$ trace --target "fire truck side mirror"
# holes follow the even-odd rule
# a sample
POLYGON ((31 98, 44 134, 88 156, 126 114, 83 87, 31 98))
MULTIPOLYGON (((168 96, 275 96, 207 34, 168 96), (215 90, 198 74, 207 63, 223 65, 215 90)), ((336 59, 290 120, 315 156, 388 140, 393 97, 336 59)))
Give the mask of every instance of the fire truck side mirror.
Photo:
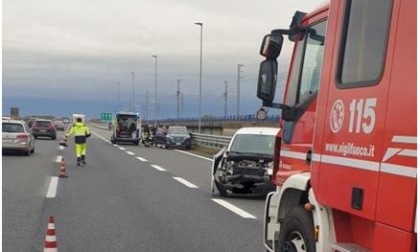
POLYGON ((282 119, 288 122, 293 121, 295 120, 296 116, 297 113, 295 108, 284 104, 281 104, 280 107, 282 109, 281 116, 282 119))
POLYGON ((268 59, 260 63, 260 67, 259 71, 257 91, 257 97, 264 101, 265 102, 271 103, 273 101, 276 87, 277 77, 277 69, 278 65, 276 60, 270 60, 268 59))
POLYGON ((262 42, 260 50, 260 54, 268 59, 275 60, 279 55, 280 54, 283 43, 283 36, 280 34, 274 34, 272 33, 265 36, 262 42))

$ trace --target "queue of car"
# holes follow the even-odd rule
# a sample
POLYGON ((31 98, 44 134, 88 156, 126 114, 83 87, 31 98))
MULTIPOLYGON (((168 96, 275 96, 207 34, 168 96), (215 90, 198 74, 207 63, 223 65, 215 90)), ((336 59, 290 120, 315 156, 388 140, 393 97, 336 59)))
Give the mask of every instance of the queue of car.
POLYGON ((35 152, 35 139, 48 139, 55 140, 57 137, 57 130, 65 131, 65 125, 63 121, 59 120, 51 120, 35 118, 31 118, 26 121, 22 120, 16 120, 6 117, 2 117, 2 152, 14 152, 24 154, 25 156, 29 156, 35 152))

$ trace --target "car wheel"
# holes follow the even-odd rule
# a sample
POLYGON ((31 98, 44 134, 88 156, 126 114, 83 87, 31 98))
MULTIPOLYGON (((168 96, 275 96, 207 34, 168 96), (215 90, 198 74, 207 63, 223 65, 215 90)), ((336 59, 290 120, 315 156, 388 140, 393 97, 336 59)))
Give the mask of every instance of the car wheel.
POLYGON ((56 140, 56 136, 54 136, 53 135, 52 140, 56 140))
POLYGON ((24 151, 24 155, 26 156, 30 156, 31 155, 31 151, 29 147, 28 148, 28 149, 24 151))
POLYGON ((222 185, 216 181, 214 181, 215 184, 217 189, 218 189, 220 195, 224 197, 228 196, 227 189, 222 185))
POLYGON ((32 152, 33 155, 35 152, 35 148, 34 146, 31 152, 32 152))
POLYGON ((213 196, 215 191, 215 186, 216 188, 215 184, 214 177, 212 173, 211 180, 211 187, 210 188, 211 196, 213 196))
POLYGON ((302 206, 297 206, 287 213, 282 224, 281 230, 279 234, 279 241, 277 244, 277 251, 294 251, 315 252, 314 228, 311 212, 304 210, 302 206))

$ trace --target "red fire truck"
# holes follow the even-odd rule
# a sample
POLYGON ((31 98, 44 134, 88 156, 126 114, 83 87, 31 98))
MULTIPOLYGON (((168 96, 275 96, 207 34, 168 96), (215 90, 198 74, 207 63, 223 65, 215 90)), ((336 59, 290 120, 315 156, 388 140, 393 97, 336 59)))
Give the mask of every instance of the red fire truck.
POLYGON ((320 252, 333 251, 347 252, 360 251, 415 251, 417 236, 416 229, 417 139, 416 32, 416 0, 331 0, 329 4, 309 13, 296 12, 289 29, 276 29, 264 37, 260 53, 265 59, 260 66, 257 96, 263 100, 263 106, 282 109, 280 126, 281 130, 276 138, 272 179, 278 189, 266 197, 264 228, 264 245, 268 251, 320 252), (294 45, 282 103, 274 103, 278 66, 277 61, 285 38, 292 41, 294 45))

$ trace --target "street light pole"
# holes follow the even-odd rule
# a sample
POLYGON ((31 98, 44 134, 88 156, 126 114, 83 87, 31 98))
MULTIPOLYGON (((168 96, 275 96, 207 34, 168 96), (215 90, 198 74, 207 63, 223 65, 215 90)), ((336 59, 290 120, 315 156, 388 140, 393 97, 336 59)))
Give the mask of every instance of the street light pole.
POLYGON ((120 83, 121 82, 117 81, 118 87, 118 94, 117 92, 118 98, 117 96, 118 100, 118 111, 121 111, 121 102, 120 87, 120 83))
POLYGON ((202 54, 203 36, 203 23, 201 22, 196 22, 195 25, 199 25, 200 27, 200 65, 199 84, 199 117, 198 128, 198 132, 201 133, 201 115, 202 97, 202 54))
POLYGON ((133 81, 132 96, 132 100, 133 110, 131 111, 135 112, 136 108, 135 110, 135 80, 134 82, 135 78, 135 73, 133 72, 131 72, 133 81))
POLYGON ((240 79, 241 67, 245 65, 239 64, 238 65, 238 71, 237 88, 237 118, 239 118, 240 114, 240 79))
POLYGON ((149 101, 149 91, 147 91, 146 94, 146 98, 145 113, 145 118, 146 122, 148 120, 148 116, 149 104, 148 105, 149 101))
POLYGON ((155 113, 155 125, 157 128, 157 66, 158 56, 156 55, 152 55, 153 58, 155 58, 155 90, 154 99, 155 111, 154 115, 155 113))

